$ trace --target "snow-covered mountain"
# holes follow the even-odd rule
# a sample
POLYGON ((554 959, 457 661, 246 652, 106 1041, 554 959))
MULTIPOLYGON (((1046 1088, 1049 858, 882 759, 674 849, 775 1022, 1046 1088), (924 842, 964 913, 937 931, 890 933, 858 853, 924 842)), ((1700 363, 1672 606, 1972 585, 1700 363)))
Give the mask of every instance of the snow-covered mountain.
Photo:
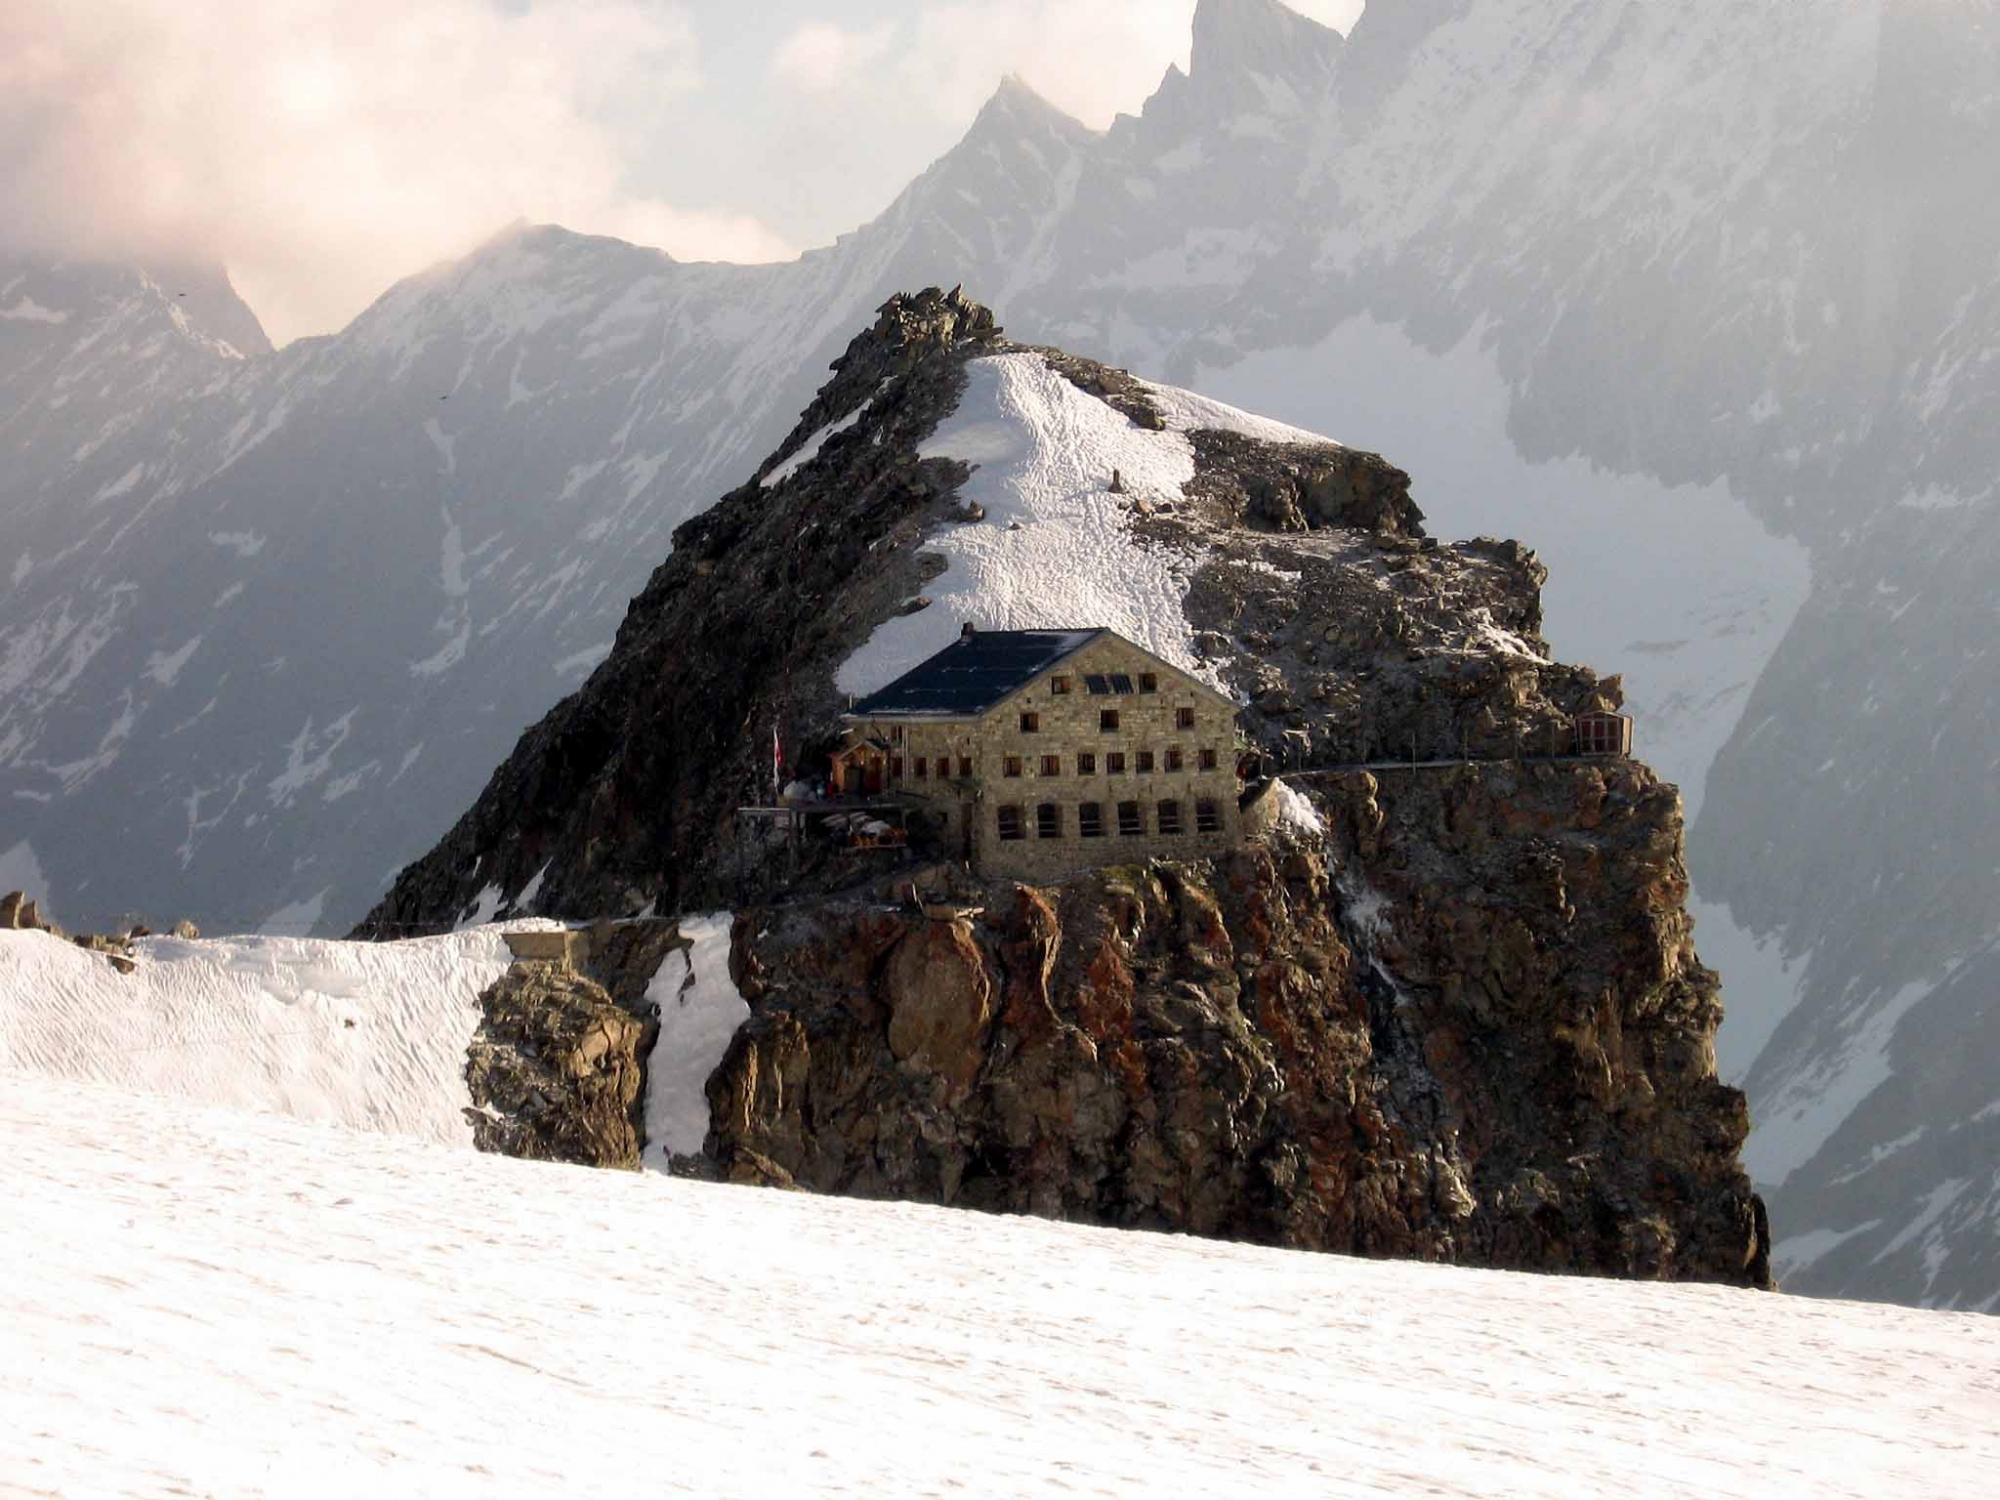
POLYGON ((891 289, 963 281, 1022 338, 1045 339, 1399 456, 1440 532, 1520 534, 1550 563, 1548 633, 1558 650, 1625 673, 1646 756, 1687 791, 1705 957, 1726 975, 1725 1063, 1752 1092, 1753 1143, 1792 1287, 1972 1306, 2000 1289, 1999 1091, 1976 1061, 1996 1027, 1990 721, 1995 380, 2000 380, 2000 206, 1986 182, 2000 139, 2000 25, 1990 0, 1687 0, 1375 0, 1346 42, 1268 0, 1201 0, 1191 69, 1105 133, 1089 132, 1010 81, 953 149, 871 224, 788 267, 684 266, 617 243, 522 227, 393 291, 340 335, 265 355, 241 306, 170 277, 16 267, 0 273, 0 504, 20 551, 0 564, 0 863, 75 921, 180 909, 232 926, 342 924, 448 824, 519 731, 596 662, 673 527, 773 451, 843 339, 891 289))

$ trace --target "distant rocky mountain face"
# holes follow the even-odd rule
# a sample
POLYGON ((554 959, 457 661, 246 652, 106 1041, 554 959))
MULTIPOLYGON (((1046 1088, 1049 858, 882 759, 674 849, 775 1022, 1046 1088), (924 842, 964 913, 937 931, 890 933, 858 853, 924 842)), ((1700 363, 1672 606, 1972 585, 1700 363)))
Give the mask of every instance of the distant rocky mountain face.
POLYGON ((1987 785, 1994 501, 2000 206, 1985 181, 2000 137, 2000 42, 1984 0, 1805 0, 1792 4, 1375 0, 1346 42, 1266 0, 1201 0, 1189 74, 1172 73, 1141 114, 1094 134, 1010 83, 955 147, 871 224, 788 267, 699 266, 553 229, 520 229, 393 290, 340 335, 269 354, 221 278, 21 266, 0 269, 0 496, 16 552, 0 594, 0 886, 40 883, 64 920, 102 927, 130 906, 189 912, 216 925, 345 925, 466 806, 517 734, 595 667, 675 529, 777 449, 850 333, 894 289, 964 281, 993 305, 1016 338, 1055 343, 1398 454, 1439 531, 1522 535, 1553 568, 1547 631, 1564 651, 1625 675, 1646 751, 1687 793, 1704 955, 1725 972, 1724 1067, 1745 1080, 1757 1124, 1746 1157, 1771 1194, 1779 1271, 1796 1290, 1995 1307, 2000 1112, 1977 1058, 1995 1033, 1990 874, 2000 834, 1987 785))
MULTIPOLYGON (((631 606, 608 659, 522 739, 451 833, 400 876, 363 934, 434 928, 523 907, 622 914, 750 906, 731 931, 725 963, 750 1011, 709 1081, 703 1156, 678 1166, 732 1180, 1487 1266, 1769 1286, 1768 1223, 1736 1156, 1749 1125, 1744 1095, 1715 1076, 1718 979, 1694 957, 1678 796, 1640 763, 1569 758, 1574 716, 1619 704, 1619 684, 1552 660, 1539 633, 1541 566, 1517 543, 1428 539, 1404 473, 1385 461, 1069 354, 1008 340, 984 308, 937 290, 890 300, 758 475, 676 530, 672 552, 631 606), (771 734, 806 773, 837 744, 846 688, 866 692, 959 633, 961 618, 1014 627, 1055 601, 1102 601, 1110 622, 1245 702, 1242 729, 1271 758, 1376 763, 1263 792, 1282 806, 1273 833, 1193 862, 1124 861, 1039 891, 979 878, 918 812, 900 854, 780 838, 738 809, 770 800, 771 734)), ((536 969, 486 997, 509 1037, 525 1009, 548 1042, 607 1025, 602 1085, 493 1137, 490 1147, 616 1165, 634 1155, 619 1103, 638 1094, 636 1037, 655 1011, 627 1014, 536 969)))

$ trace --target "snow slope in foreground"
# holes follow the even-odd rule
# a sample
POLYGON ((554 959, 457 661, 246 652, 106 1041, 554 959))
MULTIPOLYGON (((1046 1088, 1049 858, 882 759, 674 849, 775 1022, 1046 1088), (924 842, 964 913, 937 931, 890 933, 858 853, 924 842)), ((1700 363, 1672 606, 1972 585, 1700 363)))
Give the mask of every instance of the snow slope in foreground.
POLYGON ((145 939, 136 946, 137 972, 118 976, 105 958, 38 931, 0 931, 0 1067, 145 1091, 469 1147, 473 1137, 462 1112, 470 1101, 464 1080, 467 1044, 481 1018, 477 998, 510 964, 500 926, 460 934, 383 944, 262 937, 205 940, 145 939))
POLYGON ((1447 1270, 523 1163, 18 1074, 0 1077, 0 1151, 10 1163, 10 1211, 0 1218, 0 1494, 427 1497, 660 1493, 711 1496, 1091 1493, 1113 1495, 1986 1496, 2000 1491, 2000 1324, 1983 1318, 1745 1293, 1447 1270))

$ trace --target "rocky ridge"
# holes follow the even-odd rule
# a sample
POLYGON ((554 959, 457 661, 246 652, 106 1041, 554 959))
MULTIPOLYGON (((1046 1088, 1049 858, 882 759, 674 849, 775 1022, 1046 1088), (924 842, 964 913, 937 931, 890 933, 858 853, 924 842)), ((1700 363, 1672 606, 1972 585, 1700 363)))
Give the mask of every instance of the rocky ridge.
MULTIPOLYGON (((971 361, 1029 357, 1166 442, 1171 394, 1088 360, 1011 341, 961 293, 933 289, 887 302, 758 476, 683 526, 592 679, 532 729, 445 841, 401 874, 361 935, 525 908, 580 917, 743 906, 729 968, 752 1012, 709 1082, 708 1171, 744 1180, 1236 1236, 1310 1248, 1768 1285, 1768 1232, 1736 1157, 1747 1123, 1742 1096, 1714 1078, 1717 984, 1691 947, 1678 796, 1641 767, 1534 761, 1539 739, 1586 707, 1615 705, 1619 684, 1552 661, 1539 633, 1540 563, 1517 543, 1431 540, 1400 469, 1335 444, 1219 426, 1189 433, 1194 474, 1172 499, 1104 490, 1135 544, 1179 559, 1196 665, 1245 700, 1244 730, 1269 757, 1315 764, 1276 842, 1199 864, 1113 868, 1046 891, 986 885, 917 844, 903 869, 861 868, 827 847, 781 852, 740 834, 734 810, 769 793, 769 725, 807 766, 833 742, 840 667, 948 565, 932 543, 958 527, 998 526, 962 495, 975 465, 923 450, 966 393, 971 361), (1379 758, 1462 763, 1369 771, 1345 763, 1379 758)), ((624 1162, 639 1078, 619 1062, 634 1039, 587 980, 522 971, 489 994, 487 1032, 517 1055, 550 1043, 552 1056, 508 1086, 542 1123, 483 1135, 489 1146, 624 1162), (583 1126, 533 1100, 567 1072, 583 1126)))
MULTIPOLYGON (((604 916, 730 904, 740 894, 745 850, 736 840, 735 809, 769 794, 771 728, 806 768, 830 749, 843 699, 834 677, 880 624, 917 606, 947 563, 927 542, 950 527, 994 525, 959 497, 972 467, 919 451, 963 396, 969 360, 1026 353, 1147 431, 1166 427, 1144 381, 1076 356, 1007 340, 986 310, 957 291, 895 296, 843 355, 789 437, 748 482, 675 531, 671 554, 630 607, 611 654, 584 685, 527 732, 469 811, 431 853, 406 868, 357 934, 384 935, 450 925, 477 910, 506 915, 531 887, 535 913, 604 916)), ((1619 683, 1551 660, 1539 632, 1540 563, 1518 543, 1483 540, 1444 546, 1426 537, 1405 475, 1382 459, 1328 442, 1279 443, 1221 431, 1194 432, 1195 473, 1172 508, 1125 500, 1130 535, 1184 567, 1197 665, 1249 704, 1246 724, 1265 751, 1293 763, 1439 756, 1537 746, 1581 709, 1618 703, 1619 683)))
POLYGON ((483 1017, 468 1047, 466 1077, 472 1105, 465 1111, 479 1149, 517 1157, 602 1167, 637 1168, 645 1141, 643 1094, 646 1063, 658 1031, 658 1017, 646 991, 664 959, 683 943, 672 922, 603 923, 569 947, 584 954, 581 964, 569 953, 548 959, 521 958, 478 997, 483 1017))

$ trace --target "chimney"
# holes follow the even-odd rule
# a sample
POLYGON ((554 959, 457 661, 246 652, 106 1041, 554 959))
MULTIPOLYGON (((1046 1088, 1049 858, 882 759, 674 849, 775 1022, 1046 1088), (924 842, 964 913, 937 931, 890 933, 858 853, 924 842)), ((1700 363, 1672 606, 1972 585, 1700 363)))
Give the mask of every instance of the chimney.
POLYGON ((969 620, 963 623, 961 629, 961 638, 966 639, 971 638, 976 635, 976 628, 973 622, 969 620))

